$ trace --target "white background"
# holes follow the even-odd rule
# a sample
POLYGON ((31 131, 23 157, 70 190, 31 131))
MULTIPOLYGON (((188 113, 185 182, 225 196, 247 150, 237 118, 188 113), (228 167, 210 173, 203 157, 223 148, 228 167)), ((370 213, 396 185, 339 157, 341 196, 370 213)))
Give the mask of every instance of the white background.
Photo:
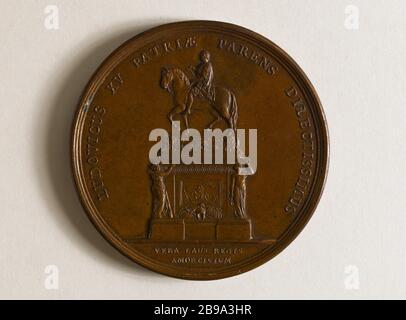
POLYGON ((22 1, 0 0, 0 7, 0 233, 0 298, 93 298, 170 299, 177 298, 210 299, 327 298, 406 298, 406 177, 405 173, 406 57, 406 1, 332 1, 328 0, 266 1, 186 1, 96 0, 22 1), (303 232, 283 253, 261 267, 237 277, 209 282, 183 281, 150 272, 129 261, 113 249, 97 232, 88 220, 76 196, 70 171, 69 150, 70 128, 78 97, 92 73, 108 54, 125 40, 146 29, 163 23, 192 19, 220 20, 241 25, 268 37, 289 53, 304 70, 314 85, 323 103, 329 126, 331 149, 329 174, 324 194, 315 214, 303 232), (58 5, 60 18, 60 30, 47 30, 44 25, 46 5, 58 5), (47 290, 44 285, 46 265, 56 265, 59 269, 59 290, 47 290), (359 9, 359 30, 345 29, 345 7, 354 3, 359 9), (358 269, 359 289, 351 290, 348 286, 348 265, 358 269))

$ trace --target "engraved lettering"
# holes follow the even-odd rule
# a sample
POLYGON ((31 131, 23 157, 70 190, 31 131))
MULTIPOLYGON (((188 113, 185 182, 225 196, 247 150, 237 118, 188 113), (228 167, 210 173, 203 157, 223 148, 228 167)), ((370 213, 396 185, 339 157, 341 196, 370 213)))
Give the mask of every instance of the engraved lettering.
POLYGON ((301 166, 299 172, 299 177, 290 196, 287 204, 284 209, 285 213, 291 214, 296 213, 303 199, 311 181, 311 177, 313 174, 315 148, 314 147, 314 136, 311 130, 312 126, 308 110, 306 104, 294 86, 288 88, 284 91, 286 96, 290 99, 290 104, 293 108, 301 131, 300 136, 302 143, 302 157, 301 166))
POLYGON ((232 264, 232 258, 244 253, 244 249, 241 247, 215 247, 211 248, 202 246, 203 247, 187 247, 183 248, 175 247, 155 247, 151 249, 156 256, 160 256, 165 259, 166 257, 170 258, 170 263, 175 264, 232 264))
POLYGON ((96 106, 93 110, 91 117, 90 124, 88 131, 86 154, 87 156, 87 163, 91 166, 89 170, 90 181, 92 189, 96 195, 97 199, 100 201, 109 198, 108 192, 103 181, 102 173, 99 167, 97 166, 99 162, 100 151, 98 147, 99 143, 99 137, 101 133, 102 129, 103 117, 107 110, 104 107, 96 106))
POLYGON ((248 55, 249 48, 245 46, 241 46, 239 53, 241 55, 245 57, 248 57, 249 53, 248 55))
POLYGON ((191 36, 191 37, 182 38, 178 38, 173 40, 167 41, 153 45, 153 46, 142 50, 139 54, 131 59, 132 64, 137 68, 141 67, 141 66, 146 64, 156 57, 166 54, 169 54, 178 51, 184 50, 190 48, 197 47, 197 42, 196 37, 191 36))
POLYGON ((276 63, 269 57, 253 49, 246 45, 236 42, 220 38, 218 42, 218 48, 227 52, 235 54, 243 57, 254 63, 270 75, 275 75, 278 70, 276 63))
POLYGON ((106 86, 109 91, 110 89, 111 94, 113 95, 117 94, 116 93, 123 83, 123 81, 122 77, 120 73, 117 73, 110 81, 107 86, 106 86))

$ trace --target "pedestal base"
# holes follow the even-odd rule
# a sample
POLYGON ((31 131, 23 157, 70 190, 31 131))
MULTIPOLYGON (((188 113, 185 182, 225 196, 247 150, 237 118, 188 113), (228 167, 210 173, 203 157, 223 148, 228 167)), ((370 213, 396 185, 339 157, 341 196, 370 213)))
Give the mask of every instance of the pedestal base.
POLYGON ((174 240, 185 240, 185 227, 183 219, 151 219, 150 224, 150 229, 149 238, 155 240, 165 240, 169 241, 174 240))
POLYGON ((217 221, 209 221, 211 222, 206 221, 190 220, 191 221, 185 220, 185 240, 216 240, 216 225, 217 221))
POLYGON ((216 231, 216 236, 217 240, 243 241, 252 239, 252 232, 251 221, 248 219, 236 219, 234 220, 222 220, 218 221, 216 231))
POLYGON ((220 220, 216 221, 205 221, 177 219, 151 219, 150 224, 150 229, 149 238, 153 240, 164 241, 195 240, 211 240, 234 241, 248 241, 252 239, 252 232, 251 221, 247 219, 220 220))

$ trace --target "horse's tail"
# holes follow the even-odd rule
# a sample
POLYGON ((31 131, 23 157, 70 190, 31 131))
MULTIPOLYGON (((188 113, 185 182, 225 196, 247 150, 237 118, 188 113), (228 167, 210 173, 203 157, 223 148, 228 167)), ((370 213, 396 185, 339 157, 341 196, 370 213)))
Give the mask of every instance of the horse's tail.
POLYGON ((237 129, 238 111, 238 109, 235 95, 233 94, 235 93, 231 93, 231 97, 230 112, 230 124, 232 129, 235 130, 237 129))

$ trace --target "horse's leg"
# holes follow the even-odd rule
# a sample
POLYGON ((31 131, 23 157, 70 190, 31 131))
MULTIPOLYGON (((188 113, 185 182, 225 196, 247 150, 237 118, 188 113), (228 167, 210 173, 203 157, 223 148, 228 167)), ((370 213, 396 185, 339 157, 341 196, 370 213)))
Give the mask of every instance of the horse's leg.
POLYGON ((177 115, 182 116, 184 120, 186 128, 188 129, 189 127, 188 122, 187 113, 184 112, 184 108, 180 105, 178 104, 169 112, 168 117, 171 123, 172 121, 173 123, 173 117, 177 115))
POLYGON ((176 107, 172 108, 170 112, 169 112, 167 116, 170 122, 173 122, 173 117, 176 113, 176 107))
POLYGON ((214 125, 215 124, 222 119, 222 117, 216 109, 215 110, 213 106, 212 105, 211 112, 214 116, 215 118, 208 126, 208 128, 212 129, 214 125))
POLYGON ((233 128, 234 126, 230 118, 230 106, 232 102, 232 96, 228 90, 220 87, 216 87, 218 88, 215 91, 215 97, 214 102, 211 106, 212 114, 216 115, 216 119, 210 124, 210 127, 214 127, 212 126, 219 121, 224 120, 226 123, 228 127, 233 128))
POLYGON ((226 119, 225 119, 229 127, 234 130, 235 128, 234 127, 234 123, 232 119, 230 118, 226 119))
POLYGON ((191 90, 186 98, 185 106, 185 110, 184 113, 187 114, 191 114, 191 108, 193 104, 194 98, 192 93, 191 90))
POLYGON ((188 118, 187 114, 182 115, 184 116, 184 120, 186 128, 187 129, 189 129, 188 118))
POLYGON ((175 105, 170 111, 167 116, 170 122, 174 122, 173 121, 174 116, 175 116, 182 113, 182 109, 179 105, 175 105))

